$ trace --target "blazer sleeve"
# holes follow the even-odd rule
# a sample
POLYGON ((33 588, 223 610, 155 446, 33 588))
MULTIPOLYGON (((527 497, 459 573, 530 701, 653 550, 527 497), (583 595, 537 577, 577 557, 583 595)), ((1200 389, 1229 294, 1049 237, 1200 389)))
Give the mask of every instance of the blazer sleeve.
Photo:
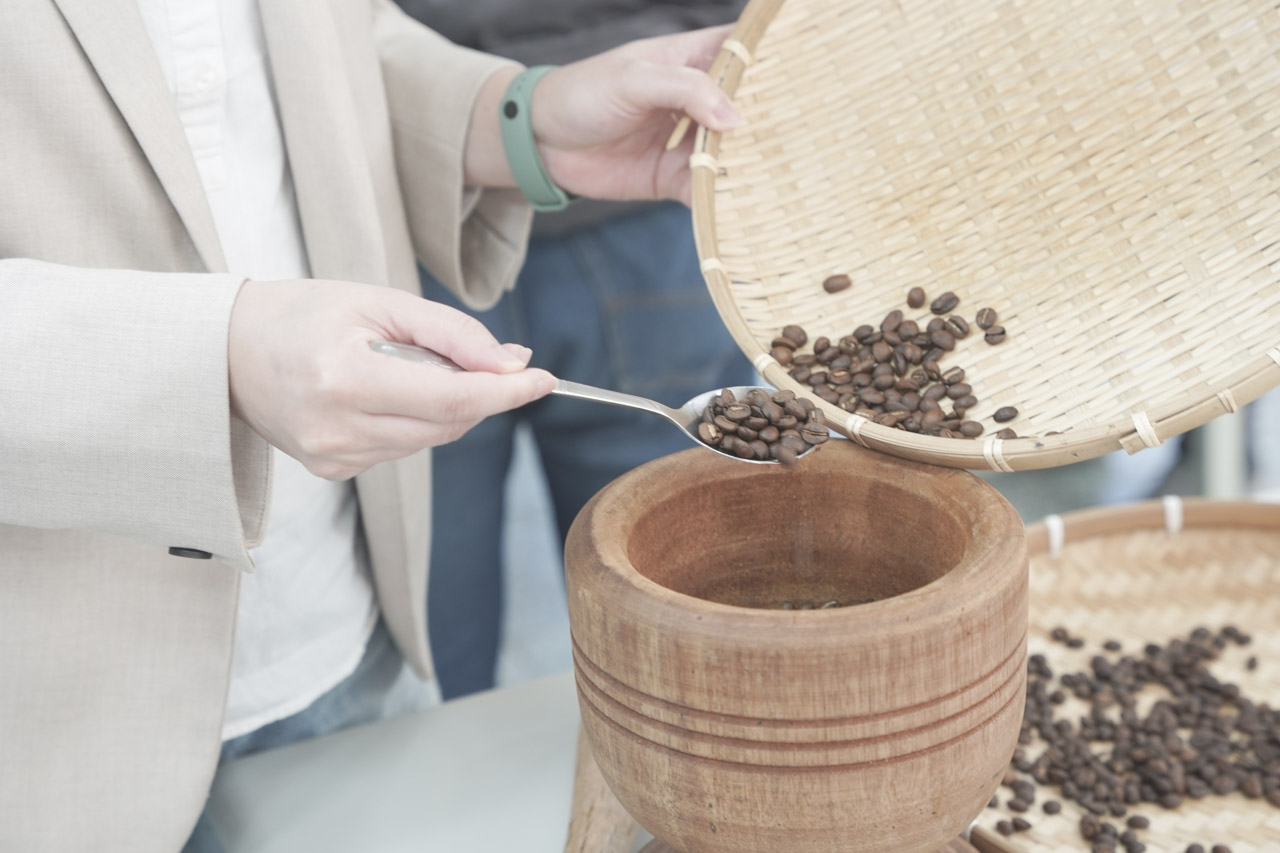
POLYGON ((0 261, 0 525, 84 529, 136 538, 163 547, 177 546, 203 550, 239 569, 253 568, 247 552, 264 534, 270 486, 270 446, 229 411, 226 328, 242 279, 234 275, 87 269, 22 259, 0 261))
POLYGON ((473 106, 484 81, 496 71, 514 63, 454 45, 403 13, 389 0, 374 0, 375 36, 388 102, 396 161, 410 232, 419 261, 469 306, 479 309, 490 307, 513 285, 524 258, 533 212, 519 190, 464 188, 463 157, 473 106))

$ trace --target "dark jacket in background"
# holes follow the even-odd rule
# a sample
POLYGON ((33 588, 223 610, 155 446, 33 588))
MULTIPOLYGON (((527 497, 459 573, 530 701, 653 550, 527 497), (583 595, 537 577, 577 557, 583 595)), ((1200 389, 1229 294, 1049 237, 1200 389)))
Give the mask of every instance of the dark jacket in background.
MULTIPOLYGON (((736 20, 746 0, 689 0, 685 2, 654 2, 650 0, 396 0, 406 12, 456 43, 516 60, 527 65, 565 64, 603 51, 632 40, 711 26, 736 20)), ((576 227, 636 209, 643 205, 582 200, 561 213, 537 215, 534 227, 535 235, 561 234, 576 227)))

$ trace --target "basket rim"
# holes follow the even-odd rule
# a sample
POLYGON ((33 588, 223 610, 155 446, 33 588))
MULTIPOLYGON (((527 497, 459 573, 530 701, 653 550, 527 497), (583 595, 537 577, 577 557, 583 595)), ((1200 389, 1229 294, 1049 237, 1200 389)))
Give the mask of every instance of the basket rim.
MULTIPOLYGON (((830 428, 868 448, 920 462, 945 466, 1007 473, 1063 466, 1123 449, 1130 454, 1159 445, 1249 403, 1280 384, 1280 345, 1242 362, 1235 370, 1222 376, 1216 388, 1191 389, 1186 394, 1133 414, 1122 413, 1102 423, 1077 427, 1052 435, 1001 439, 989 434, 973 441, 927 436, 882 426, 811 395, 809 387, 796 382, 747 327, 734 301, 732 280, 720 259, 716 226, 715 198, 722 133, 698 127, 690 162, 692 178, 691 208, 695 243, 704 279, 715 307, 734 340, 762 377, 776 388, 795 391, 823 410, 830 428)), ((750 0, 721 48, 709 72, 732 100, 762 39, 786 0, 750 0)))

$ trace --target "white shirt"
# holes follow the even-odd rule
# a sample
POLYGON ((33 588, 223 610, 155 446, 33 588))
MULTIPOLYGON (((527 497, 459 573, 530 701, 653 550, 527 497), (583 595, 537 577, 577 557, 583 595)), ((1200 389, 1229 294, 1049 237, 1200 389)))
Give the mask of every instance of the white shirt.
MULTIPOLYGON (((355 670, 379 615, 359 530, 356 497, 353 483, 333 483, 311 475, 301 464, 277 450, 268 531, 261 546, 251 552, 257 569, 242 578, 223 738, 235 737, 300 711, 355 670)), ((308 278, 309 272, 293 186, 283 143, 257 0, 137 0, 190 145, 230 271, 258 280, 308 278)))

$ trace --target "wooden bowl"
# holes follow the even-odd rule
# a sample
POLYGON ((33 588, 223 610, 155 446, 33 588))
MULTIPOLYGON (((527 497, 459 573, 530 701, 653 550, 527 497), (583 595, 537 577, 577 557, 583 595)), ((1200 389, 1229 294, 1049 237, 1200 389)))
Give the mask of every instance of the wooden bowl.
POLYGON ((1024 528, 1016 512, 995 490, 966 472, 893 459, 838 440, 793 468, 743 465, 696 448, 660 459, 626 474, 601 491, 579 514, 566 543, 566 569, 573 651, 583 724, 602 773, 623 806, 656 837, 684 853, 806 853, 810 851, 932 853, 955 837, 980 812, 996 788, 1015 746, 1023 709, 1027 618, 1027 557, 1024 528), (831 601, 870 603, 815 610, 774 609, 783 602, 831 601))

